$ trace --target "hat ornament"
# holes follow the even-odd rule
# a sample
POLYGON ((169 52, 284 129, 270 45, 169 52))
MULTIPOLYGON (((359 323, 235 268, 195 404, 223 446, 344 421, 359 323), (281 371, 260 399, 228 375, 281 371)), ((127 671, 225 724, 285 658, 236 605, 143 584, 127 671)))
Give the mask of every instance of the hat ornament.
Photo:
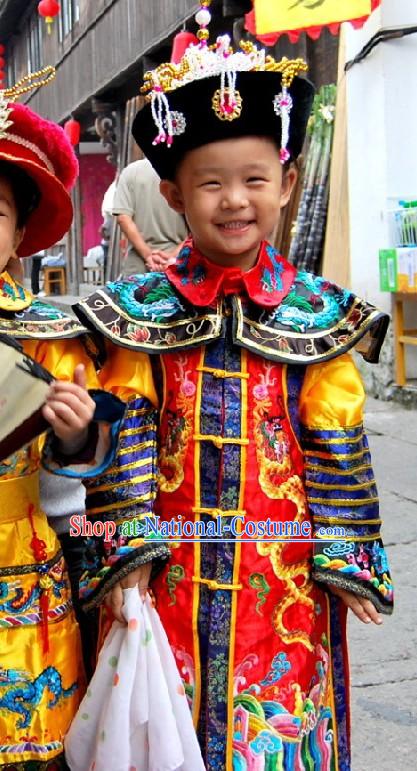
POLYGON ((181 111, 171 111, 168 94, 188 84, 215 76, 219 77, 219 87, 212 96, 212 107, 218 120, 232 121, 240 118, 243 106, 242 98, 237 87, 238 72, 270 71, 281 74, 281 91, 274 97, 271 108, 281 122, 280 160, 283 165, 291 158, 288 146, 290 134, 290 118, 293 102, 289 89, 295 76, 308 70, 306 63, 301 59, 290 60, 285 58, 278 62, 271 56, 251 42, 246 41, 240 42, 240 50, 234 52, 228 35, 219 36, 214 44, 208 45, 209 32, 207 28, 212 17, 208 8, 212 0, 201 0, 200 8, 194 17, 199 27, 197 34, 198 44, 189 45, 179 63, 163 63, 154 70, 146 73, 141 91, 151 103, 152 116, 157 130, 153 145, 164 144, 168 148, 172 147, 174 137, 186 132, 187 126, 186 116, 181 111))

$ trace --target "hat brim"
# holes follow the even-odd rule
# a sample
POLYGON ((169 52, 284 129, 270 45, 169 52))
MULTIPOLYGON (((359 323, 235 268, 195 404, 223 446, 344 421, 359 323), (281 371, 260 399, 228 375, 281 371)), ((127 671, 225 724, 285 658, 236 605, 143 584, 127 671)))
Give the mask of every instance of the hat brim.
MULTIPOLYGON (((137 115, 133 124, 132 131, 134 138, 161 178, 173 179, 178 165, 187 151, 217 141, 245 136, 265 136, 273 139, 279 148, 281 140, 281 120, 274 110, 274 98, 282 91, 281 74, 269 71, 237 72, 236 88, 242 99, 242 108, 240 116, 231 121, 218 119, 212 104, 214 94, 220 87, 220 76, 213 76, 194 81, 167 94, 171 113, 176 112, 181 113, 185 122, 185 130, 174 137, 172 146, 168 148, 165 143, 153 145, 157 130, 152 115, 151 105, 148 103, 137 115)), ((295 77, 289 89, 293 102, 290 118, 290 130, 288 148, 291 158, 295 159, 301 152, 314 97, 314 87, 307 79, 295 77)))
POLYGON ((34 162, 26 158, 20 158, 0 151, 0 160, 10 163, 22 169, 32 178, 39 188, 40 196, 40 201, 37 207, 30 215, 26 224, 24 237, 17 251, 19 257, 30 256, 55 244, 64 236, 71 226, 73 215, 73 209, 70 196, 60 181, 51 173, 34 162))

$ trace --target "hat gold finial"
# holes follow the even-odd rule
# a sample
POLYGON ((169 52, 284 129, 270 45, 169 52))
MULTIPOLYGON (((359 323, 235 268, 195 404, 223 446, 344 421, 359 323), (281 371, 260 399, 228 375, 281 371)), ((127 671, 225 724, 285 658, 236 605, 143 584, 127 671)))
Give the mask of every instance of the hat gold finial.
POLYGON ((251 41, 242 41, 238 50, 234 52, 228 35, 219 36, 214 44, 208 45, 211 0, 200 0, 200 7, 195 16, 199 29, 197 33, 198 42, 187 46, 180 61, 161 64, 155 70, 145 73, 141 92, 146 95, 145 100, 151 104, 152 116, 158 131, 152 144, 171 147, 175 136, 186 132, 186 116, 178 111, 172 111, 168 97, 169 93, 195 82, 216 76, 219 76, 219 85, 212 97, 212 109, 219 120, 230 122, 240 118, 242 111, 242 98, 237 87, 238 74, 246 72, 266 72, 279 73, 281 77, 281 91, 275 95, 271 107, 282 123, 280 160, 283 164, 291 157, 287 147, 290 134, 290 114, 294 103, 289 90, 294 79, 299 73, 308 71, 308 65, 301 59, 290 60, 285 58, 278 62, 251 41))
POLYGON ((211 4, 212 0, 200 0, 200 8, 196 13, 194 18, 196 22, 199 26, 199 29, 196 34, 200 42, 200 46, 204 47, 207 43, 209 36, 208 26, 209 26, 211 19, 211 14, 208 9, 211 4))
POLYGON ((47 65, 47 66, 33 73, 29 73, 23 77, 13 86, 0 91, 1 95, 8 101, 11 102, 15 101, 18 97, 30 91, 44 86, 50 83, 56 76, 56 71, 55 67, 51 65, 47 65))
POLYGON ((18 81, 14 86, 4 89, 0 89, 0 139, 4 138, 13 121, 9 120, 9 116, 12 111, 10 104, 14 102, 20 96, 32 90, 46 85, 54 79, 56 74, 55 66, 49 65, 44 68, 33 73, 29 73, 18 81))
POLYGON ((0 91, 0 139, 4 137, 9 129, 13 122, 9 120, 9 116, 13 109, 10 107, 8 99, 4 96, 4 91, 0 91))

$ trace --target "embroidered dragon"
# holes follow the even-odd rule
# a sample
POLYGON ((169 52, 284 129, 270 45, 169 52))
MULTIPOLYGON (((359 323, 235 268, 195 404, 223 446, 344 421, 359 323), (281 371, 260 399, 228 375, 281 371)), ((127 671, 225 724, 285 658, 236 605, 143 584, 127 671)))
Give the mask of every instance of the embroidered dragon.
MULTIPOLYGON (((264 361, 263 370, 259 375, 260 381, 253 389, 255 404, 253 412, 254 418, 254 434, 259 472, 259 482, 262 490, 270 499, 292 501, 298 510, 293 522, 300 523, 308 519, 307 507, 302 478, 292 472, 292 467, 285 410, 281 399, 272 399, 271 394, 276 389, 277 379, 273 377, 274 365, 264 361)), ((276 577, 285 584, 285 592, 283 598, 274 608, 272 620, 274 628, 286 644, 300 643, 310 650, 314 649, 307 633, 301 629, 288 629, 284 622, 284 616, 288 608, 298 603, 307 607, 311 614, 314 610, 314 600, 309 596, 313 587, 310 577, 309 559, 305 556, 298 561, 288 563, 285 558, 286 543, 282 541, 257 542, 257 549, 259 554, 270 559, 276 577)), ((258 590, 257 610, 265 588, 261 583, 262 574, 253 574, 251 585, 258 590)))
POLYGON ((265 311, 260 318, 260 322, 267 324, 271 322, 291 327, 298 332, 305 332, 309 329, 324 329, 333 327, 341 318, 341 307, 346 308, 352 301, 352 294, 347 290, 343 290, 330 284, 322 278, 300 270, 289 293, 282 301, 280 305, 271 312, 265 311))
MULTIPOLYGON (((12 614, 18 612, 26 612, 38 603, 41 591, 39 582, 37 582, 26 590, 20 586, 16 581, 10 582, 4 581, 0 581, 0 612, 12 614)), ((56 572, 50 574, 53 579, 52 588, 53 595, 60 601, 62 597, 62 593, 67 587, 66 581, 62 579, 62 569, 59 579, 56 572)))
POLYGON ((41 701, 44 693, 47 689, 52 696, 47 705, 48 709, 54 708, 60 701, 73 695, 79 686, 75 681, 68 689, 63 688, 61 675, 53 666, 45 668, 36 678, 31 679, 30 674, 24 670, 10 669, 0 669, 0 711, 6 711, 20 716, 16 722, 16 729, 29 728, 34 711, 41 701))

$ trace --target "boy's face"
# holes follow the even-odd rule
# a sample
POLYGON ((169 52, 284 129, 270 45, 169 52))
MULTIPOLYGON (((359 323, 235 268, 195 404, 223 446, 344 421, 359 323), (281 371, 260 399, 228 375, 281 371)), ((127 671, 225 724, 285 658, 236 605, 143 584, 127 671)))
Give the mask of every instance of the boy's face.
POLYGON ((18 247, 22 239, 23 235, 22 231, 17 230, 17 210, 12 189, 8 181, 4 178, 0 178, 0 273, 4 271, 10 258, 18 247))
POLYGON ((237 265, 247 270, 255 263, 261 241, 269 238, 279 220, 280 210, 288 201, 296 179, 296 170, 290 168, 287 172, 283 172, 277 148, 273 141, 266 138, 248 136, 236 139, 215 142, 190 151, 180 165, 175 183, 163 180, 161 184, 161 191, 172 208, 185 215, 197 248, 212 261, 222 265, 237 265))

